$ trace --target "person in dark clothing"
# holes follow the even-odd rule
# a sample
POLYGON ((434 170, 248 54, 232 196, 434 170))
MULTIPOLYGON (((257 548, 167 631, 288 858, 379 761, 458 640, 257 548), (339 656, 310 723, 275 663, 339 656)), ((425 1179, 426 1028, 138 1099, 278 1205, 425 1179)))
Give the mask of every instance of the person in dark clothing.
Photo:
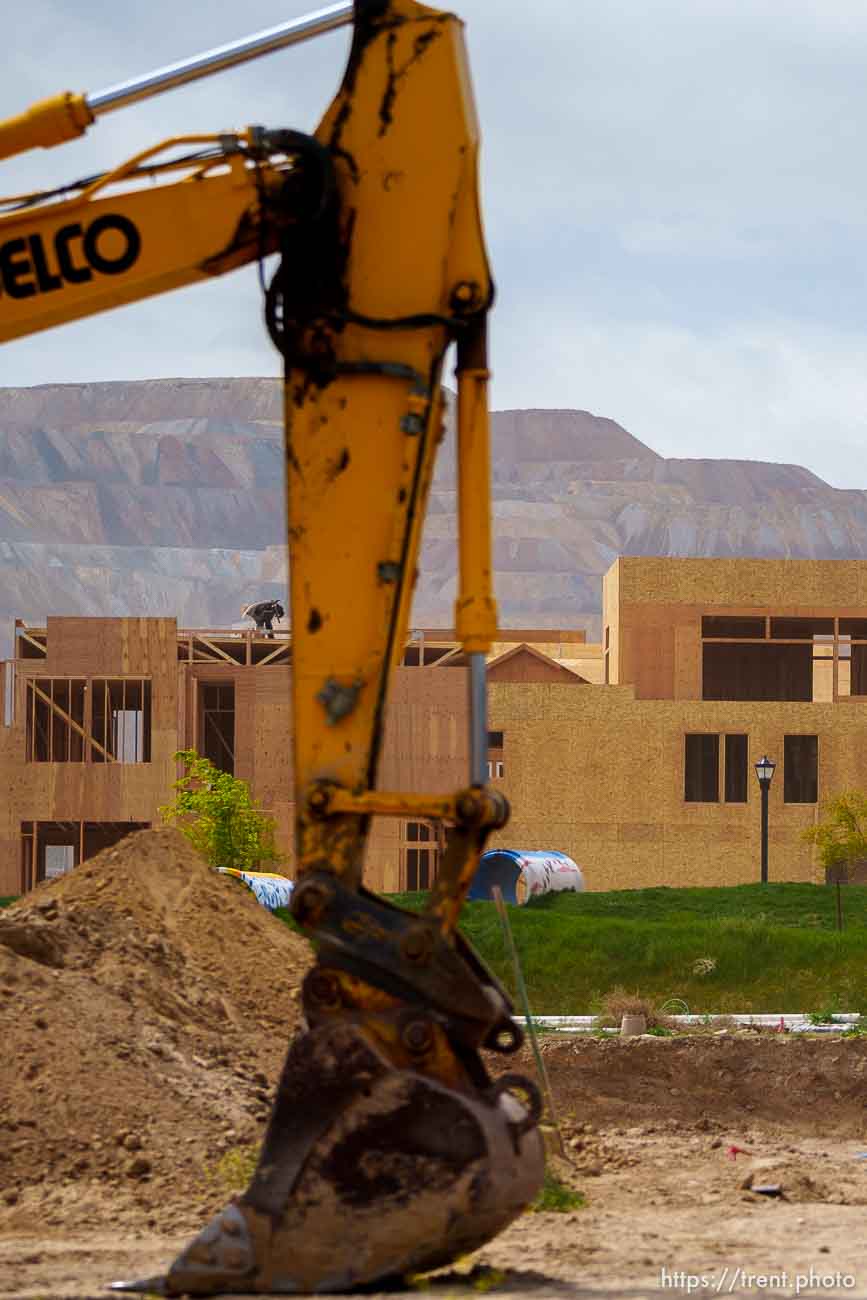
POLYGON ((265 636, 273 639, 273 621, 284 618, 286 614, 283 607, 278 600, 272 600, 249 605, 242 607, 242 616, 251 618, 256 626, 257 631, 264 631, 265 636))

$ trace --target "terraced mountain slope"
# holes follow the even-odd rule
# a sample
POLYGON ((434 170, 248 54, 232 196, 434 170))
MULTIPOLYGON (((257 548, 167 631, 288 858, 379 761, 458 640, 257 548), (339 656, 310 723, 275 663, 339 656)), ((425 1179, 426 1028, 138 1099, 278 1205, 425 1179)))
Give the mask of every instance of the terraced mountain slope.
MULTIPOLYGON (((242 602, 285 592, 280 384, 270 379, 174 380, 0 389, 0 627, 16 616, 37 622, 48 614, 175 614, 184 625, 225 625, 237 620, 242 602)), ((494 414, 495 567, 502 622, 514 626, 586 626, 591 637, 598 631, 602 574, 617 554, 867 558, 867 491, 835 489, 801 467, 758 462, 664 459, 613 421, 580 411, 518 410, 494 414)), ((451 623, 455 562, 454 446, 448 438, 441 453, 426 532, 414 622, 427 626, 451 623)))

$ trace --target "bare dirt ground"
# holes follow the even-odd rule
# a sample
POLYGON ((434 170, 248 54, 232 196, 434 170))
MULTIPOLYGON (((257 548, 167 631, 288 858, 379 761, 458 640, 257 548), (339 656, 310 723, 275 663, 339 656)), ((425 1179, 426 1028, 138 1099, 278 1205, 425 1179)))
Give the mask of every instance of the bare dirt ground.
MULTIPOLYGON (((210 1215, 230 1198, 215 1167, 217 1158, 260 1139, 288 1038, 297 1024, 298 987, 308 960, 307 946, 281 927, 233 882, 208 872, 174 831, 144 832, 0 915, 0 1297, 28 1300, 104 1297, 107 1280, 158 1274, 210 1215)), ((734 1033, 670 1038, 542 1040, 570 1158, 553 1162, 560 1177, 587 1197, 585 1209, 525 1215, 475 1256, 411 1292, 438 1298, 517 1293, 532 1300, 565 1296, 634 1298, 675 1294, 867 1296, 867 1162, 855 1159, 867 1146, 867 1040, 734 1033), (762 1185, 780 1186, 779 1198, 753 1190, 762 1185)))

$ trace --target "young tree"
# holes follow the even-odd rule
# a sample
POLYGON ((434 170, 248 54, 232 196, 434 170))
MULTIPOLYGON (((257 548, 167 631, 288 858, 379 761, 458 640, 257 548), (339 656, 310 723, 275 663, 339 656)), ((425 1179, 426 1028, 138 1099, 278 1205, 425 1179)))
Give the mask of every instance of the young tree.
POLYGON ((823 807, 823 820, 815 826, 804 831, 803 835, 806 840, 816 845, 822 868, 847 873, 852 863, 867 858, 867 795, 857 791, 845 791, 827 801, 823 807))
POLYGON ((850 882, 853 865, 867 858, 867 796, 857 791, 847 791, 832 798, 823 806, 824 820, 815 826, 804 831, 802 837, 817 846, 821 864, 826 874, 826 881, 836 887, 837 930, 843 930, 843 911, 840 885, 850 882))
POLYGON ((166 824, 178 823, 178 828, 212 866, 256 870, 263 861, 272 863, 280 858, 274 844, 274 820, 263 813, 252 799, 246 782, 216 768, 209 759, 199 756, 195 749, 176 752, 175 758, 185 764, 185 775, 173 784, 176 795, 173 802, 158 809, 166 824))

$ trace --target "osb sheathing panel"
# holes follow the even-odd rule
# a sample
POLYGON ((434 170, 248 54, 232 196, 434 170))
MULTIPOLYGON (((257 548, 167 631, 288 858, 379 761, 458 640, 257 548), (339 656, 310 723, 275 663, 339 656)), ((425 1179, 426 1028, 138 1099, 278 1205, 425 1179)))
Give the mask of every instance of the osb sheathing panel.
POLYGON ((267 666, 263 668, 246 670, 254 680, 255 692, 254 733, 255 737, 253 787, 264 808, 271 808, 275 803, 291 794, 293 781, 291 745, 292 741, 291 684, 290 670, 285 667, 267 666))
POLYGON ((818 877, 814 851, 801 839, 802 830, 815 823, 816 806, 784 804, 783 739, 786 734, 816 734, 819 738, 819 800, 845 788, 867 788, 867 704, 734 703, 640 700, 623 688, 577 691, 557 685, 499 685, 491 687, 491 727, 504 732, 505 778, 500 783, 512 806, 511 824, 494 839, 501 846, 522 849, 558 849, 568 853, 585 869, 589 888, 730 884, 756 880, 759 871, 760 799, 752 765, 765 751, 779 763, 770 794, 769 831, 771 879, 812 880, 818 877), (684 733, 745 733, 749 736, 747 804, 685 804, 683 797, 684 733))
POLYGON ((251 784, 252 791, 256 794, 255 777, 255 757, 256 683, 250 670, 238 670, 233 673, 235 685, 235 775, 251 784))
POLYGON ((609 630, 611 683, 633 683, 640 698, 698 700, 701 695, 701 617, 711 613, 805 617, 867 617, 867 563, 860 561, 729 559, 695 559, 620 557, 603 578, 603 619, 609 630))
POLYGON ((867 608, 867 561, 730 558, 700 559, 621 557, 608 572, 604 581, 614 589, 614 583, 619 589, 618 599, 621 611, 629 604, 683 603, 710 606, 752 607, 767 612, 778 606, 787 614, 802 608, 806 615, 819 608, 832 612, 839 606, 867 608))
POLYGON ((172 618, 104 618, 48 617, 47 622, 47 655, 44 663, 45 675, 107 674, 151 676, 165 672, 170 664, 173 673, 177 660, 177 633, 176 620, 172 618))

